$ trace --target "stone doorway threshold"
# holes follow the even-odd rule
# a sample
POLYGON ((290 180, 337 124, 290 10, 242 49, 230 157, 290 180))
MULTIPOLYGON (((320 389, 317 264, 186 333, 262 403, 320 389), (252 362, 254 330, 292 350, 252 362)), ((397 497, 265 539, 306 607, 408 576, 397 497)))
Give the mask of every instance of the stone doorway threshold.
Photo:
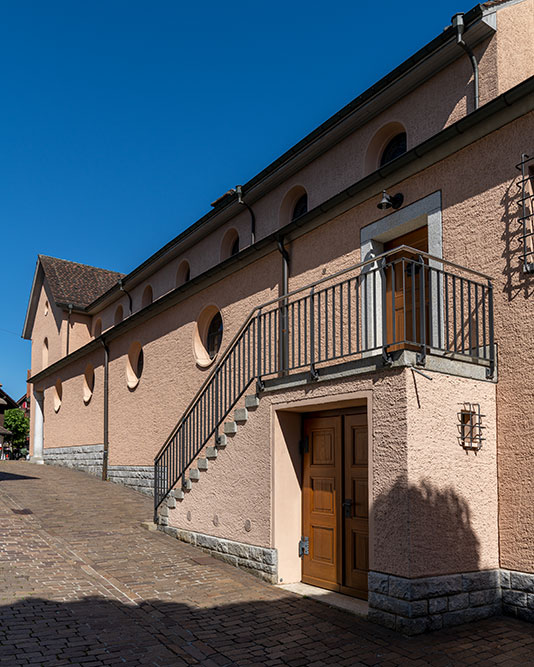
POLYGON ((283 584, 277 584, 278 588, 306 597, 362 617, 367 618, 368 612, 368 602, 351 596, 331 591, 300 582, 299 583, 283 584))

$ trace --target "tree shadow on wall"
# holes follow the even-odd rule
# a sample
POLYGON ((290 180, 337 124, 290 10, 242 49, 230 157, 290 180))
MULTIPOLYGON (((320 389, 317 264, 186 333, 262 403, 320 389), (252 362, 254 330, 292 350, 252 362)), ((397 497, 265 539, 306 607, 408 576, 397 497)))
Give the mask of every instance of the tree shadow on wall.
POLYGON ((375 551, 375 570, 390 571, 393 558, 396 570, 401 576, 416 577, 478 570, 480 563, 480 542, 473 528, 469 503, 451 486, 439 488, 426 479, 416 486, 408 483, 405 478, 399 477, 389 492, 379 495, 373 505, 373 521, 376 544, 375 551))
POLYGON ((504 291, 509 301, 513 301, 516 297, 522 296, 526 299, 534 294, 534 274, 523 272, 523 261, 521 257, 524 251, 524 246, 521 240, 522 232, 522 225, 519 219, 522 215, 520 206, 521 190, 519 182, 521 177, 519 173, 508 186, 500 202, 503 208, 503 214, 501 219, 503 224, 503 231, 501 237, 504 243, 502 255, 505 263, 504 275, 505 279, 504 291))

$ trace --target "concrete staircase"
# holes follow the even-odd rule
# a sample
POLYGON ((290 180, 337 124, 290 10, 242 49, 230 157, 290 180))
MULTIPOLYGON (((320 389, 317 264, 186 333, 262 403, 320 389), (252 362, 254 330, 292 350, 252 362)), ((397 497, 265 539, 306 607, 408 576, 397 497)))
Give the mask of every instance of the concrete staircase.
POLYGON ((215 437, 214 444, 206 446, 200 453, 194 463, 184 475, 182 479, 181 488, 176 488, 169 493, 159 510, 160 523, 165 524, 168 516, 168 509, 175 509, 177 501, 182 501, 187 493, 191 492, 195 484, 200 481, 202 473, 208 470, 209 465, 215 462, 220 451, 225 449, 229 441, 237 433, 239 428, 244 426, 247 422, 251 412, 259 406, 260 398, 255 395, 246 395, 245 400, 245 406, 234 410, 234 419, 223 423, 222 433, 215 437))

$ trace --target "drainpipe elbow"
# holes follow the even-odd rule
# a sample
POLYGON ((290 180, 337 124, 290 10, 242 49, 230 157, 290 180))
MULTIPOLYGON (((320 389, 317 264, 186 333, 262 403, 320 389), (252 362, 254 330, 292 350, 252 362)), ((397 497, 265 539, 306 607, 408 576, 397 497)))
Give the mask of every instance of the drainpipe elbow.
POLYGON ((132 299, 130 293, 126 290, 124 286, 123 280, 122 278, 118 280, 119 289, 127 295, 129 302, 129 309, 130 315, 132 314, 133 310, 132 299))
POLYGON ((237 199, 238 203, 246 207, 250 214, 251 220, 251 245, 255 244, 256 236, 256 220, 255 215, 251 207, 243 200, 242 185, 238 185, 234 188, 237 195, 237 199))
POLYGON ((465 28, 464 19, 464 13, 457 13, 452 17, 451 22, 452 26, 456 29, 456 42, 467 54, 470 60, 473 71, 474 85, 474 110, 478 109, 479 105, 479 71, 477 59, 473 51, 463 38, 465 28))

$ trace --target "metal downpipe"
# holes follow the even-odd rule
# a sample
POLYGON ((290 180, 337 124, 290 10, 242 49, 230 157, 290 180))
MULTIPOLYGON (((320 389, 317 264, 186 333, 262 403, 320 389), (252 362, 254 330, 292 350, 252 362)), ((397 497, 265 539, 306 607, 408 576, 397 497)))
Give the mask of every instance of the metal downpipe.
POLYGON ((108 476, 108 465, 109 443, 109 349, 103 338, 102 343, 104 350, 104 393, 103 416, 103 444, 104 446, 102 468, 102 479, 107 482, 108 476))
MULTIPOLYGON (((287 375, 289 367, 289 341, 288 318, 288 304, 287 297, 280 302, 280 356, 281 366, 280 370, 283 375, 287 375)), ((289 268, 290 256, 283 244, 283 236, 277 239, 278 249, 282 256, 283 261, 282 264, 283 269, 282 274, 282 288, 283 296, 287 295, 289 291, 289 268)))
POLYGON ((68 304, 67 328, 66 343, 66 355, 69 355, 70 335, 71 317, 73 309, 73 304, 68 304))
POLYGON ((465 51, 469 58, 472 66, 474 79, 474 110, 479 109, 479 69, 477 61, 473 51, 466 43, 463 38, 465 26, 463 18, 465 14, 461 13, 456 13, 451 20, 452 25, 456 30, 456 40, 458 45, 465 51))

